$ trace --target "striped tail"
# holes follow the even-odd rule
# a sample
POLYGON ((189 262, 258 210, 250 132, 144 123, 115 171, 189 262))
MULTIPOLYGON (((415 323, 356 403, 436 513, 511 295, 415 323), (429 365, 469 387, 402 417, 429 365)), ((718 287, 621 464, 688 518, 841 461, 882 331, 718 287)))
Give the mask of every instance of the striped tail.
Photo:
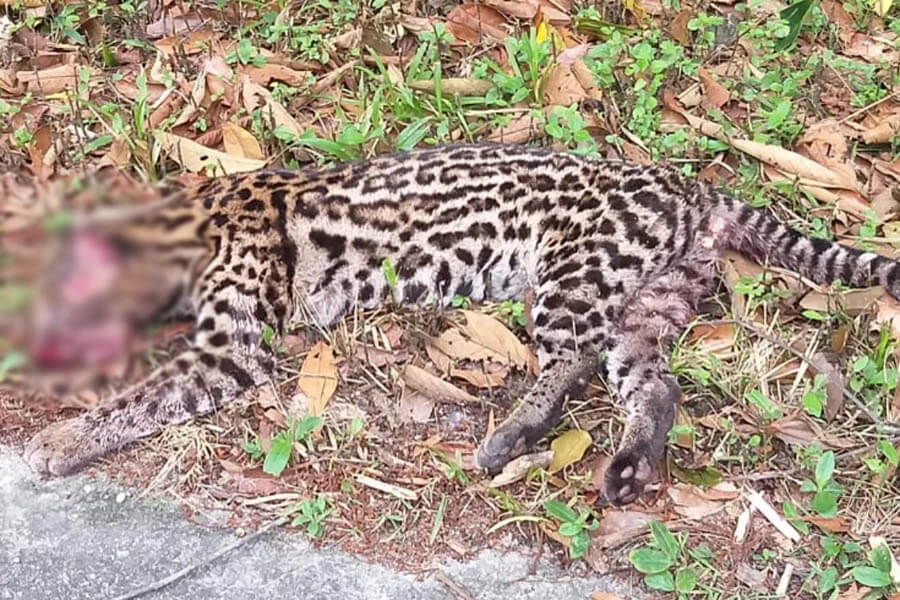
POLYGON ((895 298, 900 299, 900 263, 872 252, 867 252, 826 240, 810 238, 782 224, 767 211, 751 207, 732 198, 720 196, 720 200, 727 208, 735 228, 735 233, 727 242, 729 248, 761 262, 767 261, 771 264, 791 270, 820 285, 829 285, 835 281, 840 281, 847 286, 862 287, 881 285, 895 298))

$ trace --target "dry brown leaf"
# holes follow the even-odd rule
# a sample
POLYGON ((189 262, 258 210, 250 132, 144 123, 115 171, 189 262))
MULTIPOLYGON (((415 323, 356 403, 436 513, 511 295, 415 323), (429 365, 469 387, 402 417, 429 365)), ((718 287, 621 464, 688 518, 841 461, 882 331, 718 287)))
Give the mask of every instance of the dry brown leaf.
POLYGON ((826 376, 826 403, 824 409, 824 418, 829 421, 837 415, 843 405, 843 401, 845 386, 845 378, 842 371, 834 366, 823 353, 818 352, 810 356, 808 361, 813 370, 817 373, 826 376))
POLYGON ((405 391, 401 397, 397 412, 401 422, 427 423, 430 418, 435 402, 430 398, 418 392, 411 392, 405 391))
POLYGON ((698 68, 698 75, 701 81, 705 93, 705 97, 709 105, 715 108, 720 108, 730 100, 730 92, 714 79, 703 66, 698 68))
POLYGON ((851 39, 850 43, 844 48, 844 54, 848 56, 857 56, 868 62, 875 63, 881 63, 896 64, 899 53, 890 49, 888 45, 868 35, 861 33, 855 33, 851 39))
POLYGON ((550 70, 543 83, 543 97, 546 104, 568 106, 589 97, 586 91, 570 65, 566 64, 556 64, 550 70))
POLYGON ((805 295, 800 301, 800 306, 807 310, 812 310, 823 313, 834 312, 838 310, 844 311, 851 316, 856 316, 871 309, 878 300, 886 295, 883 289, 879 286, 869 288, 852 290, 845 292, 827 294, 813 291, 805 295))
POLYGON ((500 473, 493 478, 487 485, 491 488, 498 488, 513 483, 522 479, 527 475, 531 468, 547 469, 550 465, 553 457, 553 451, 544 451, 542 452, 528 454, 520 456, 506 464, 500 473))
POLYGON ((234 156, 229 154, 205 147, 189 139, 169 133, 160 131, 155 134, 156 140, 167 154, 186 169, 195 172, 206 172, 212 175, 221 175, 258 170, 266 165, 265 161, 234 156))
POLYGON ((565 432, 551 442, 551 449, 553 453, 551 466, 548 472, 555 473, 570 465, 579 461, 592 443, 592 439, 590 435, 587 431, 577 429, 573 429, 565 432))
MULTIPOLYGON (((495 361, 502 364, 509 364, 509 358, 494 350, 467 338, 456 328, 450 328, 437 337, 430 339, 428 344, 449 357, 459 360, 482 361, 495 361)), ((436 360, 436 364, 440 363, 436 360)))
POLYGON ((880 329, 881 325, 888 324, 890 328, 891 334, 894 339, 900 339, 900 304, 896 299, 884 294, 875 300, 876 312, 872 325, 872 329, 880 329))
POLYGON ((589 553, 616 547, 648 532, 647 526, 650 521, 659 517, 650 513, 633 510, 611 510, 605 512, 599 523, 599 527, 590 534, 591 541, 589 553))
POLYGON ((822 529, 831 533, 843 533, 849 531, 849 525, 847 521, 844 517, 823 517, 815 515, 808 515, 801 517, 803 521, 813 524, 822 529))
POLYGON ((822 435, 821 428, 809 418, 804 415, 799 414, 782 417, 768 424, 765 428, 766 433, 777 437, 787 444, 794 445, 805 446, 814 441, 821 441, 822 435))
POLYGON ((533 352, 499 321, 485 314, 466 310, 462 311, 467 321, 460 329, 473 341, 503 357, 516 366, 526 369, 533 374, 537 374, 537 360, 533 352))
POLYGON ((29 93, 49 95, 67 90, 74 90, 77 86, 79 78, 79 73, 85 70, 89 73, 90 81, 94 80, 98 73, 96 69, 84 65, 72 64, 63 64, 40 70, 30 71, 17 71, 16 76, 19 83, 24 84, 29 93))
MULTIPOLYGON (((488 92, 493 86, 491 82, 483 80, 471 78, 459 78, 449 77, 441 79, 441 90, 442 94, 454 96, 482 96, 488 92)), ((436 89, 436 82, 433 80, 414 80, 406 83, 410 88, 415 90, 435 93, 436 89)))
POLYGON ((297 387, 309 398, 309 415, 318 416, 322 414, 328 402, 336 390, 337 386, 337 371, 336 364, 331 346, 324 341, 320 341, 312 347, 301 365, 300 374, 297 381, 297 387))
POLYGON ((158 20, 148 24, 145 30, 146 35, 150 39, 154 39, 161 38, 165 36, 174 36, 188 31, 197 29, 204 23, 204 19, 201 15, 194 13, 187 15, 174 15, 166 10, 158 20))
POLYGON ((852 17, 843 6, 842 3, 835 0, 822 0, 819 7, 829 20, 837 26, 839 38, 843 44, 849 43, 855 31, 852 17))
POLYGON ((864 586, 860 587, 857 587, 856 583, 852 583, 850 587, 841 592, 837 599, 838 600, 862 600, 871 591, 870 588, 864 586))
POLYGON ((695 343, 705 352, 709 352, 719 354, 729 351, 733 346, 735 342, 735 325, 729 324, 708 325, 704 324, 699 324, 692 329, 688 340, 695 343))
POLYGON ((672 21, 669 28, 669 32, 672 37, 683 46, 690 46, 692 42, 691 34, 688 28, 688 23, 693 17, 692 12, 685 8, 678 13, 672 21))
POLYGON ((506 22, 504 18, 497 10, 481 4, 469 3, 464 3, 451 11, 446 18, 446 28, 454 37, 454 44, 479 44, 485 41, 502 42, 507 35, 506 22))
POLYGON ((593 591, 590 596, 591 600, 622 600, 620 597, 610 593, 598 591, 593 591))
POLYGON ((538 120, 529 112, 513 119, 505 125, 489 133, 485 138, 489 141, 502 143, 519 144, 523 144, 530 141, 543 130, 542 122, 538 120))
POLYGON ((845 182, 845 188, 853 190, 858 187, 855 169, 849 158, 849 149, 843 129, 837 119, 829 118, 809 126, 798 140, 797 143, 805 146, 811 158, 820 164, 824 165, 842 178, 845 182))
POLYGON ((900 132, 900 112, 887 118, 877 125, 866 130, 861 134, 863 141, 870 144, 883 143, 887 143, 900 132))
POLYGON ((285 129, 295 136, 300 136, 303 132, 303 128, 283 106, 273 98, 270 92, 260 85, 250 80, 246 75, 242 80, 242 97, 244 106, 250 113, 261 108, 263 115, 267 118, 271 118, 274 125, 285 129))
MULTIPOLYGON (((804 156, 781 147, 729 136, 724 131, 721 125, 692 115, 683 110, 677 110, 691 126, 704 134, 728 143, 737 149, 774 166, 781 170, 799 178, 799 183, 824 187, 834 187, 841 188, 850 184, 842 177, 826 167, 804 156)), ((854 181, 851 189, 856 190, 856 183, 854 181)))
POLYGON ((239 72, 255 83, 262 86, 267 86, 273 81, 279 81, 291 86, 298 87, 302 86, 309 80, 309 72, 296 70, 284 65, 273 63, 268 63, 259 67, 245 67, 239 72))
POLYGON ((507 372, 505 367, 500 366, 500 370, 484 370, 458 369, 454 368, 450 370, 450 376, 456 378, 464 380, 476 387, 483 388, 488 388, 503 387, 504 381, 507 372))
POLYGON ((450 400, 461 402, 477 402, 477 398, 467 392, 415 365, 407 365, 402 376, 407 385, 419 392, 435 399, 450 400))
POLYGON ((693 485, 679 483, 668 488, 667 491, 670 498, 673 502, 673 510, 680 515, 690 519, 700 519, 716 513, 723 509, 725 505, 723 502, 709 499, 700 489, 693 485))
POLYGON ((264 157, 259 143, 250 132, 231 122, 226 122, 222 127, 223 143, 227 153, 236 156, 253 159, 262 160, 264 157))
POLYGON ((404 349, 392 350, 386 350, 375 346, 364 344, 354 345, 353 352, 353 356, 358 359, 364 360, 370 365, 374 367, 382 367, 389 364, 395 364, 409 359, 410 355, 408 351, 404 349))
POLYGON ((186 35, 171 36, 163 38, 155 42, 154 46, 159 50, 165 54, 171 56, 182 52, 186 55, 190 55, 200 53, 206 51, 210 48, 212 42, 215 38, 215 32, 207 28, 189 31, 186 35))

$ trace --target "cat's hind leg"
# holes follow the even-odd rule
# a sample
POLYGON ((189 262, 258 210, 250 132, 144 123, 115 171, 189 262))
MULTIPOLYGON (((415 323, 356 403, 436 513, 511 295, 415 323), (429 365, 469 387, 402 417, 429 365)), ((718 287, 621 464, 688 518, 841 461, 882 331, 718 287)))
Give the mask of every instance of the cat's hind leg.
POLYGON ((668 366, 670 344, 693 317, 697 304, 709 290, 715 270, 712 256, 690 255, 679 264, 653 280, 629 302, 607 342, 606 368, 609 382, 625 405, 627 414, 622 440, 605 475, 604 492, 607 500, 618 505, 633 502, 655 474, 665 449, 668 432, 673 424, 681 391, 668 366))

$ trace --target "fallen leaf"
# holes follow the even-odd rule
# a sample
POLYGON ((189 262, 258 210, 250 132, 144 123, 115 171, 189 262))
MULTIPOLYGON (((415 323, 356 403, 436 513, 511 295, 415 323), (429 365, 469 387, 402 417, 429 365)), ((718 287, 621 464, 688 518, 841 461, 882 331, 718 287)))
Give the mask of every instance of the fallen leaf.
POLYGON ((513 144, 523 144, 530 141, 543 130, 543 125, 541 121, 537 119, 529 112, 511 120, 506 124, 490 132, 486 137, 488 141, 513 144))
POLYGON ((682 9, 675 17, 672 21, 669 28, 669 32, 672 37, 683 46, 687 47, 691 45, 692 41, 691 35, 688 26, 689 21, 693 18, 692 12, 687 9, 682 9))
MULTIPOLYGON (((454 96, 482 96, 488 92, 494 85, 489 81, 471 78, 459 78, 447 77, 441 79, 441 90, 442 94, 454 96)), ((437 86, 435 80, 415 80, 407 82, 408 87, 415 90, 436 93, 437 86)))
POLYGON ((555 473, 570 465, 579 461, 592 443, 592 439, 590 435, 587 431, 576 429, 572 429, 567 431, 555 439, 551 443, 551 449, 553 452, 552 462, 549 469, 550 474, 555 473))
POLYGON ((568 106, 589 97, 570 65, 566 64, 556 64, 550 70, 543 82, 542 86, 544 102, 549 105, 555 105, 568 106))
POLYGON ((699 324, 692 329, 688 339, 705 352, 720 354, 725 352, 731 349, 735 342, 735 326, 731 324, 708 325, 704 324, 699 324))
POLYGON ((263 159, 263 154, 259 143, 251 133, 239 126, 230 122, 226 122, 222 127, 223 143, 227 152, 232 155, 247 158, 261 160, 263 159))
POLYGON ((500 473, 492 478, 487 487, 494 488, 501 487, 523 479, 532 468, 547 469, 550 465, 554 455, 554 451, 547 451, 539 452, 520 456, 506 464, 500 473))
POLYGON ((450 383, 445 381, 421 368, 411 364, 406 366, 402 376, 407 385, 413 389, 435 399, 450 400, 461 402, 477 402, 477 398, 450 383))
POLYGON ((698 488, 692 485, 684 484, 677 484, 668 488, 667 492, 670 498, 673 502, 673 510, 680 515, 690 519, 701 519, 716 513, 723 509, 725 505, 723 502, 707 499, 698 488))
POLYGON ((159 131, 154 134, 156 140, 164 151, 174 160, 190 171, 197 172, 205 172, 215 175, 221 175, 258 170, 265 166, 266 162, 261 160, 238 157, 206 147, 186 138, 169 133, 159 131))
POLYGON ((768 577, 766 573, 753 568, 747 563, 741 562, 735 571, 736 578, 751 589, 758 592, 763 592, 767 591, 767 587, 768 577))
POLYGON ((884 288, 877 286, 869 288, 852 290, 845 292, 825 294, 813 291, 805 295, 800 301, 800 306, 805 309, 825 313, 843 311, 852 316, 857 316, 867 311, 874 306, 877 300, 885 297, 884 288))
POLYGON ((700 66, 698 69, 698 74, 705 92, 705 97, 711 107, 720 108, 730 100, 730 92, 714 79, 704 67, 700 66))
POLYGON ((591 600, 621 600, 621 597, 605 592, 595 591, 590 594, 591 600))
POLYGON ((487 41, 501 42, 507 37, 506 22, 504 18, 497 10, 481 4, 463 3, 452 10, 446 17, 446 28, 454 37, 454 42, 458 44, 481 44, 487 36, 487 41))
POLYGON ((502 387, 507 373, 505 367, 499 366, 500 370, 486 370, 460 369, 452 368, 449 373, 451 377, 464 380, 476 387, 483 388, 489 388, 502 387))
POLYGON ((244 67, 239 72, 255 83, 262 86, 267 86, 273 81, 280 81, 290 86, 299 87, 305 85, 309 79, 309 72, 296 70, 284 65, 273 63, 269 63, 258 67, 244 67))
POLYGON ((610 510, 605 512, 599 522, 598 528, 590 534, 591 542, 588 554, 602 550, 616 547, 648 532, 647 526, 650 521, 659 517, 650 513, 632 510, 610 510))
POLYGON ((508 357, 484 345, 468 339, 456 328, 450 328, 439 336, 429 340, 428 344, 449 357, 460 360, 483 361, 495 361, 505 365, 510 363, 508 357))
POLYGON ((205 28, 188 32, 186 35, 182 35, 166 37, 158 40, 153 44, 157 49, 167 55, 172 56, 178 52, 182 52, 186 55, 190 55, 200 53, 209 49, 211 41, 215 38, 215 34, 213 30, 205 28))
POLYGON ((826 377, 826 403, 824 409, 824 418, 829 421, 837 415, 843 405, 844 392, 845 388, 845 378, 842 371, 833 365, 820 351, 812 355, 808 358, 808 362, 815 372, 826 377))
POLYGON ((525 345, 504 325, 496 319, 485 314, 463 309, 462 313, 466 318, 466 322, 460 329, 473 341, 493 351, 518 367, 526 369, 533 374, 537 374, 537 359, 531 350, 525 345))
POLYGON ((301 366, 297 384, 298 389, 304 393, 309 400, 309 415, 318 416, 322 414, 329 400, 337 389, 337 371, 336 364, 331 346, 323 341, 319 341, 309 351, 301 366))
POLYGON ((869 144, 888 143, 896 135, 900 132, 900 112, 887 118, 879 123, 875 126, 867 129, 861 135, 864 142, 869 144))
POLYGON ((386 365, 399 363, 408 360, 411 354, 405 349, 394 350, 387 350, 374 346, 366 344, 359 344, 354 346, 353 351, 354 358, 364 360, 370 365, 374 367, 382 367, 386 365))
POLYGON ((823 517, 815 515, 808 515, 801 517, 803 521, 813 524, 825 531, 832 533, 843 533, 849 531, 849 525, 844 517, 823 517))
POLYGON ((414 392, 410 393, 404 392, 401 396, 400 402, 397 410, 398 416, 401 422, 425 423, 429 421, 435 402, 430 398, 418 392, 414 392))
POLYGON ((878 330, 883 324, 888 324, 893 338, 900 339, 900 302, 885 294, 875 300, 876 312, 872 324, 872 330, 878 330))
POLYGON ((96 69, 84 65, 72 64, 63 64, 40 70, 30 71, 17 71, 16 77, 20 83, 26 86, 27 91, 37 94, 50 95, 67 90, 73 90, 77 87, 80 73, 86 72, 89 82, 94 80, 98 73, 96 69))
POLYGON ((300 136, 303 132, 303 128, 286 109, 283 105, 276 101, 268 90, 245 76, 242 81, 242 98, 244 106, 251 113, 259 109, 265 118, 270 118, 275 126, 283 128, 295 136, 300 136))

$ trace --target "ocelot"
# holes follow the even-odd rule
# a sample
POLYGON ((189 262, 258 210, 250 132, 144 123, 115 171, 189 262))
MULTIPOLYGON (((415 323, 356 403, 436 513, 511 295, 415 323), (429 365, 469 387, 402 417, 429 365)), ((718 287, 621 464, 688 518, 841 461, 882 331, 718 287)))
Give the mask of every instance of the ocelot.
POLYGON ((519 298, 532 289, 533 336, 540 372, 530 392, 477 450, 477 463, 492 473, 534 445, 560 420, 566 400, 581 395, 604 355, 607 380, 628 411, 623 436, 604 479, 605 496, 616 505, 633 501, 656 473, 681 393, 668 369, 667 346, 692 317, 699 301, 710 291, 718 258, 727 248, 793 270, 820 284, 883 285, 893 297, 900 297, 899 264, 873 253, 805 236, 779 223, 766 211, 752 208, 670 168, 591 159, 534 147, 478 144, 442 146, 319 169, 262 171, 208 179, 149 208, 135 209, 130 216, 85 221, 69 232, 54 274, 35 312, 34 360, 53 367, 121 352, 129 331, 176 304, 197 316, 192 346, 144 379, 94 410, 49 426, 28 443, 25 454, 32 469, 44 475, 63 475, 126 443, 213 410, 270 378, 275 360, 261 338, 266 324, 278 331, 297 321, 328 327, 357 306, 373 309, 390 296, 410 305, 448 304, 456 294, 478 300, 519 298), (381 267, 385 258, 393 263, 398 281, 390 286, 381 267))

